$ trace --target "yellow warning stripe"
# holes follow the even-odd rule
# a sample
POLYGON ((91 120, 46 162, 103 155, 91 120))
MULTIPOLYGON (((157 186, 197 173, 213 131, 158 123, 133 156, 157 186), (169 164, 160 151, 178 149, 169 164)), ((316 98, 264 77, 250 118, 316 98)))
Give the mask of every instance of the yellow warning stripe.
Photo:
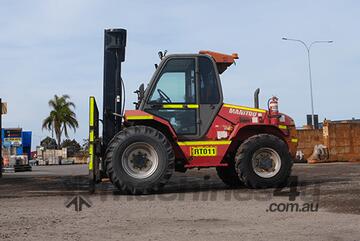
POLYGON ((163 108, 170 109, 179 109, 188 108, 195 109, 199 108, 199 105, 197 104, 165 104, 164 103, 163 108))
POLYGON ((89 141, 91 142, 95 141, 94 134, 94 130, 90 130, 89 141))
POLYGON ((187 108, 191 108, 195 109, 199 108, 199 105, 197 104, 187 104, 187 108))
POLYGON ((93 163, 94 157, 93 144, 90 144, 89 147, 89 162, 88 167, 90 171, 93 170, 93 163))
POLYGON ((91 128, 95 126, 94 125, 95 119, 94 121, 95 105, 95 99, 92 95, 90 98, 89 115, 89 124, 90 128, 89 137, 89 161, 88 168, 91 172, 93 169, 94 151, 94 143, 93 145, 94 139, 94 130, 91 128))
POLYGON ((227 145, 231 144, 231 141, 186 141, 182 142, 178 142, 177 141, 178 145, 182 146, 186 146, 203 145, 227 145))
POLYGON ((238 109, 250 111, 265 113, 267 111, 262 109, 253 108, 242 106, 233 105, 227 104, 222 105, 225 107, 238 109))
POLYGON ((95 98, 91 96, 90 99, 90 104, 89 119, 89 124, 92 128, 94 125, 94 116, 95 102, 95 98))
POLYGON ((165 104, 164 103, 163 108, 174 109, 179 109, 184 108, 182 104, 165 104))
POLYGON ((126 119, 129 120, 144 120, 153 119, 153 116, 151 115, 145 115, 141 116, 126 116, 126 119))

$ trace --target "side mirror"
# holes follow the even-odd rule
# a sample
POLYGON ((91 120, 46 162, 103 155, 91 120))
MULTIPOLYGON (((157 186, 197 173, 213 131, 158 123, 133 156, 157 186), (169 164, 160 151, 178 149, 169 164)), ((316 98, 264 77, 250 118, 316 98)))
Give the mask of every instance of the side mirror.
POLYGON ((139 98, 142 100, 144 97, 145 90, 143 82, 139 87, 139 98))
POLYGON ((137 102, 134 102, 136 110, 137 109, 138 109, 142 100, 144 97, 145 91, 144 84, 141 84, 138 89, 139 90, 134 91, 134 94, 135 92, 138 96, 138 98, 137 102))

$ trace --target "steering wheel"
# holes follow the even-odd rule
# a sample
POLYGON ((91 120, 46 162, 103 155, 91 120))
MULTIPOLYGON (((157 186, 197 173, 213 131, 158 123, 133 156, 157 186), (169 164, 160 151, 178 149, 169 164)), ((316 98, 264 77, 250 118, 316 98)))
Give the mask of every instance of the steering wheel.
POLYGON ((159 94, 161 99, 165 100, 167 103, 171 103, 172 102, 170 98, 160 89, 157 89, 157 90, 159 94))

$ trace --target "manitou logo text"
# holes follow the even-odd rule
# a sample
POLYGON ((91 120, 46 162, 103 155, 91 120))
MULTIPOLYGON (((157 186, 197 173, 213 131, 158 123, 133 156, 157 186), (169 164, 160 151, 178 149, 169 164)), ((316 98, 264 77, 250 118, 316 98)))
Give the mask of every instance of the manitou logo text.
POLYGON ((230 108, 229 111, 230 114, 244 115, 247 116, 256 117, 257 115, 257 113, 255 112, 249 111, 238 109, 230 108))

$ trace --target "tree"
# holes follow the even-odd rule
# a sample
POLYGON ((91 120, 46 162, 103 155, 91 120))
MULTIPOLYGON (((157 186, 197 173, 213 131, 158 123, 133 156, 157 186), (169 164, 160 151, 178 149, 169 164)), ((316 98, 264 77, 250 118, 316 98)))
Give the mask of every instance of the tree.
POLYGON ((81 149, 81 145, 74 139, 73 140, 67 139, 61 143, 61 147, 63 148, 67 148, 67 153, 69 157, 75 156, 75 155, 79 153, 81 149))
POLYGON ((56 149, 57 145, 56 140, 47 136, 47 137, 42 140, 41 139, 40 145, 46 149, 56 149))
POLYGON ((48 101, 48 103, 51 109, 49 116, 43 120, 42 128, 45 129, 50 130, 55 132, 57 143, 57 147, 60 148, 61 144, 61 139, 63 133, 66 137, 69 138, 68 133, 68 129, 73 129, 75 132, 79 125, 77 120, 76 115, 73 109, 75 109, 75 104, 69 100, 71 98, 67 95, 63 95, 60 97, 54 94, 54 98, 48 101))
POLYGON ((89 139, 87 138, 88 139, 83 139, 82 149, 84 152, 88 152, 89 148, 89 139))

